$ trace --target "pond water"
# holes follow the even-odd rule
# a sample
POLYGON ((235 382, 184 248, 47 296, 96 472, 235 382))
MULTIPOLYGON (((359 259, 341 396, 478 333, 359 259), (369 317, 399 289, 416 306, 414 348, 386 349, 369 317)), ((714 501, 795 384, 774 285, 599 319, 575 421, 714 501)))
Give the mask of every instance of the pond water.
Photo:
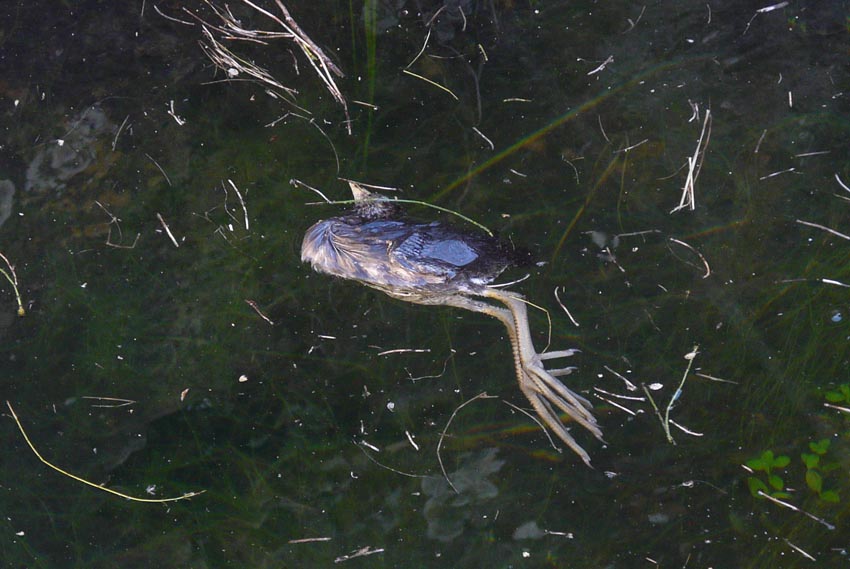
MULTIPOLYGON (((850 2, 474 2, 467 0, 286 3, 296 25, 342 73, 335 98, 291 35, 234 39, 221 15, 241 30, 285 31, 281 5, 271 1, 219 3, 87 1, 4 3, 0 33, 0 249, 3 272, 18 283, 23 318, 10 280, 0 278, 0 367, 5 453, 0 469, 3 565, 18 567, 478 567, 770 567, 847 566, 850 483, 850 70, 850 2), (580 349, 565 383, 593 401, 605 443, 568 424, 595 467, 549 444, 517 386, 505 330, 497 320, 457 309, 406 304, 355 283, 314 273, 300 261, 301 239, 307 227, 348 207, 313 202, 350 199, 345 178, 399 189, 398 196, 461 212, 532 254, 534 264, 502 275, 537 307, 529 312, 537 348, 580 349), (39 462, 12 418, 12 408, 43 460, 95 484, 141 499, 193 496, 167 503, 141 503, 94 489, 39 462), (249 65, 266 70, 265 83, 250 80, 249 65)), ((438 211, 413 206, 409 213, 423 219, 444 218, 438 211)))

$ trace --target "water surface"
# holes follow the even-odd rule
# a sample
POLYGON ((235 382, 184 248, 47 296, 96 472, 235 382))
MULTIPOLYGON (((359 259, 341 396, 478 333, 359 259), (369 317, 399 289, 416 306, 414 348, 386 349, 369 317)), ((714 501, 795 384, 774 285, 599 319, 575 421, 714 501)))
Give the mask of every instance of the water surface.
MULTIPOLYGON (((845 564, 850 460, 850 414, 823 404, 850 408, 848 361, 850 257, 848 2, 781 3, 695 2, 390 2, 289 4, 290 14, 346 75, 338 81, 351 122, 291 41, 226 45, 298 91, 295 107, 250 81, 227 82, 204 55, 199 18, 214 21, 209 7, 171 2, 6 3, 1 32, 0 250, 15 267, 26 315, 19 319, 13 289, 0 279, 0 351, 2 390, 43 456, 66 470, 136 497, 168 497, 204 490, 201 496, 166 504, 140 504, 99 492, 52 471, 35 457, 10 418, 2 424, 6 450, 0 471, 4 564, 31 567, 310 567, 334 564, 399 567, 785 567, 845 564), (496 320, 448 308, 408 305, 352 283, 313 274, 298 261, 301 236, 314 221, 343 211, 289 180, 298 179, 334 199, 348 198, 344 178, 400 188, 402 196, 458 210, 532 252, 537 262, 516 289, 550 312, 552 349, 581 348, 569 386, 593 399, 607 445, 572 429, 596 465, 590 470, 571 452, 558 453, 522 408, 504 330, 496 320), (695 156, 694 207, 677 210, 695 156), (819 520, 753 495, 763 488, 819 520)), ((234 1, 233 11, 245 27, 278 29, 275 22, 234 1)), ((547 315, 534 311, 531 323, 540 349, 547 343, 547 315)))

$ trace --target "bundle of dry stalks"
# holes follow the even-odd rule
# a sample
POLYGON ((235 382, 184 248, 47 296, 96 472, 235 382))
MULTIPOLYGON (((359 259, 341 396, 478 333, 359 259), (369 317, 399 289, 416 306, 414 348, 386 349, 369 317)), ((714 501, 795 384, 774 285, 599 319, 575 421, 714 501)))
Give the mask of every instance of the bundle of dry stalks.
POLYGON ((284 85, 265 69, 238 55, 223 44, 230 41, 244 41, 268 46, 271 41, 281 39, 294 42, 298 47, 332 96, 343 108, 346 118, 347 131, 351 135, 351 126, 347 101, 336 84, 334 77, 342 78, 344 74, 324 52, 298 25, 280 0, 274 0, 282 16, 278 16, 248 0, 240 0, 247 6, 274 21, 282 30, 264 30, 246 29, 227 5, 221 7, 209 0, 204 0, 220 21, 212 24, 184 7, 184 11, 200 22, 204 39, 199 42, 202 48, 213 64, 225 73, 227 81, 246 80, 255 82, 265 87, 270 95, 283 98, 295 107, 294 97, 297 93, 296 89, 284 85))

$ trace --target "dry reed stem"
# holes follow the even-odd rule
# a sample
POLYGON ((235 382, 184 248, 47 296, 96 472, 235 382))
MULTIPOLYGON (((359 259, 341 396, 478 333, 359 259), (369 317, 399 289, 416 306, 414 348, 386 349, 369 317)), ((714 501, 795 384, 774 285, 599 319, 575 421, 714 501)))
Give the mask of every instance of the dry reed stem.
POLYGON ((830 530, 836 530, 835 526, 827 521, 801 509, 790 503, 776 498, 760 490, 756 494, 776 504, 803 514, 817 522, 823 525, 830 530))
MULTIPOLYGON (((199 20, 207 43, 200 42, 205 53, 216 66, 224 71, 229 80, 233 80, 240 72, 246 74, 258 83, 280 90, 292 98, 298 92, 294 89, 285 86, 264 69, 236 55, 215 38, 210 29, 218 32, 224 40, 244 41, 267 46, 271 40, 282 39, 293 41, 302 52, 310 65, 335 100, 343 108, 348 135, 352 133, 348 103, 336 83, 334 77, 344 77, 343 73, 325 53, 300 27, 280 0, 274 0, 282 16, 280 17, 268 11, 249 0, 240 0, 246 5, 267 17, 280 26, 283 31, 253 30, 243 28, 227 6, 223 8, 215 5, 209 0, 204 0, 222 22, 218 25, 209 23, 184 8, 186 12, 199 20)), ((288 97, 283 98, 294 105, 288 97)))
POLYGON ((486 392, 482 392, 461 404, 454 410, 440 435, 436 449, 436 454, 441 471, 448 484, 456 494, 460 493, 449 477, 442 459, 441 453, 442 443, 451 424, 459 411, 469 404, 478 399, 486 399, 497 398, 494 396, 489 396, 486 392))
POLYGON ((160 213, 157 213, 156 216, 160 222, 166 233, 176 248, 179 248, 179 244, 169 227, 160 213))
POLYGON ((383 548, 372 549, 371 546, 366 546, 355 551, 349 554, 343 555, 334 559, 334 563, 339 563, 347 561, 355 558, 369 556, 375 554, 384 552, 383 548))
POLYGON ((29 448, 42 463, 63 475, 88 486, 117 496, 134 502, 151 503, 165 503, 178 501, 194 497, 205 492, 205 490, 189 492, 178 497, 166 498, 141 498, 128 495, 123 493, 89 481, 73 474, 53 464, 45 459, 38 451, 30 439, 22 425, 10 402, 6 401, 7 406, 17 426, 29 448))
POLYGON ((456 100, 460 100, 451 90, 444 86, 421 75, 412 72, 407 69, 402 69, 402 72, 413 77, 417 78, 438 88, 447 93, 456 100))
POLYGON ((659 419, 664 430, 667 439, 669 443, 675 446, 676 444, 675 440, 672 436, 669 425, 673 424, 678 428, 689 434, 696 436, 703 436, 702 434, 691 431, 674 422, 670 418, 670 413, 674 404, 682 396, 684 386, 698 352, 699 345, 695 345, 691 351, 684 356, 688 363, 686 369, 678 386, 665 409, 663 417, 659 408, 656 404, 646 385, 642 385, 644 391, 655 413, 659 419))
POLYGON ((21 317, 25 316, 26 312, 23 306, 21 296, 19 290, 17 276, 14 267, 10 262, 6 256, 0 253, 0 257, 6 264, 10 272, 8 272, 0 267, 0 273, 2 273, 11 285, 15 294, 18 305, 17 315, 21 317))
POLYGON ((270 325, 274 327, 274 322, 270 318, 264 314, 255 301, 249 299, 245 299, 245 302, 265 321, 270 325))
POLYGON ((850 236, 844 234, 825 226, 797 219, 796 222, 800 224, 822 230, 826 232, 846 240, 850 240, 850 236))
POLYGON ((692 211, 695 209, 695 183, 701 169, 707 147, 710 139, 712 118, 711 117, 711 111, 707 109, 705 112, 705 116, 700 136, 693 154, 688 160, 688 173, 679 204, 669 212, 673 213, 686 208, 692 211))
POLYGON ((410 473, 399 470, 386 465, 378 461, 362 448, 365 446, 373 450, 375 449, 373 447, 364 441, 359 442, 354 441, 355 446, 373 463, 380 467, 396 474, 411 478, 424 478, 428 477, 425 475, 410 473))
POLYGON ((697 250, 692 246, 685 242, 671 237, 669 241, 679 244, 688 249, 698 256, 703 264, 705 271, 705 273, 702 278, 707 278, 711 273, 711 269, 707 261, 703 255, 697 250))

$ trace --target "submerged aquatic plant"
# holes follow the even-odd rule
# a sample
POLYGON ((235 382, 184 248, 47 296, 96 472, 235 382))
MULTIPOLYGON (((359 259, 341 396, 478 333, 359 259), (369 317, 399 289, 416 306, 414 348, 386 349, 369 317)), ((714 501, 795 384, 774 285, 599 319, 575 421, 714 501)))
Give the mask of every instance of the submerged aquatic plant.
POLYGON ((850 384, 845 383, 838 386, 836 389, 828 391, 824 394, 825 399, 830 403, 839 404, 850 404, 850 384))
POLYGON ((815 442, 810 442, 808 446, 812 453, 801 453, 801 459, 806 467, 805 480, 807 485, 812 492, 816 493, 821 500, 831 503, 838 503, 840 499, 837 491, 833 490, 824 490, 823 485, 824 474, 839 467, 839 465, 823 460, 830 446, 830 439, 822 439, 815 442))
POLYGON ((760 491, 775 498, 788 498, 791 496, 785 490, 784 480, 780 476, 776 474, 776 470, 782 470, 790 464, 791 460, 787 455, 783 455, 775 456, 772 450, 765 450, 760 456, 746 461, 745 465, 755 473, 763 473, 766 481, 755 475, 748 477, 747 482, 750 492, 755 497, 762 498, 760 491))

